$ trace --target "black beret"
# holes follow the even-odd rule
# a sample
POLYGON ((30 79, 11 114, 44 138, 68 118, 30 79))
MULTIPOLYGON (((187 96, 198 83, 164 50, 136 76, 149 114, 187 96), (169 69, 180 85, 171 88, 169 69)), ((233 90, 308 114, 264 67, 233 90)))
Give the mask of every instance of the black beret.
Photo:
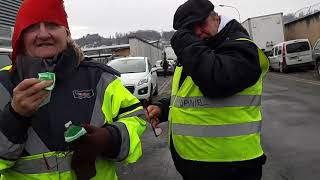
POLYGON ((210 1, 206 0, 188 0, 188 1, 181 5, 176 11, 174 16, 173 27, 176 31, 177 30, 185 28, 190 28, 194 23, 203 21, 207 18, 210 13, 210 12, 214 10, 214 6, 210 1))

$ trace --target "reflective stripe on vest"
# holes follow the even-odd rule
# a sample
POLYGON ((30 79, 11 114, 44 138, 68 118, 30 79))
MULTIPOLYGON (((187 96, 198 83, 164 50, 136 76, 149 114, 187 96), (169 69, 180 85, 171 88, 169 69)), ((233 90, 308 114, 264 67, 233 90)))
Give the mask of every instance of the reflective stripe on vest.
POLYGON ((43 153, 50 152, 49 148, 46 146, 38 135, 31 126, 28 130, 28 136, 27 140, 25 144, 25 149, 30 155, 34 155, 43 153))
POLYGON ((1 69, 0 70, 0 71, 5 70, 10 70, 12 66, 13 65, 8 65, 10 66, 6 66, 1 69))
MULTIPOLYGON (((105 91, 110 83, 115 80, 115 77, 111 75, 108 73, 103 73, 98 83, 96 88, 97 90, 96 100, 91 119, 90 124, 97 127, 101 127, 106 123, 105 120, 106 119, 104 114, 102 111, 102 106, 104 98, 105 91)), ((107 123, 111 123, 113 122, 109 122, 107 123)))
POLYGON ((11 98, 11 96, 7 89, 0 83, 0 111, 2 111, 6 105, 7 105, 11 98))
POLYGON ((171 105, 173 105, 173 100, 175 103, 175 107, 184 108, 216 108, 229 107, 250 106, 257 106, 261 105, 261 96, 259 95, 236 95, 231 97, 218 99, 210 99, 203 96, 189 97, 182 97, 172 96, 171 99, 171 105))
POLYGON ((258 122, 253 122, 238 124, 216 125, 195 125, 181 124, 177 124, 173 123, 172 126, 172 130, 174 134, 179 135, 187 136, 200 137, 222 137, 239 136, 251 134, 255 133, 259 133, 261 130, 261 121, 256 121, 258 122))
POLYGON ((14 171, 25 174, 38 174, 43 173, 60 172, 71 171, 71 162, 72 156, 70 155, 66 155, 65 157, 61 157, 53 156, 41 158, 40 159, 26 160, 17 161, 15 164, 12 168, 14 171))

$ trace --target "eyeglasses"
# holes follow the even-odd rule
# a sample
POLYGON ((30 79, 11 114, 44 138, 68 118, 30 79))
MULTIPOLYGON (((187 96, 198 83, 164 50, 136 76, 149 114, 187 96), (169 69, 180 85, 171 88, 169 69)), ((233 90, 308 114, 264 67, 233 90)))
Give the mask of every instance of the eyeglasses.
MULTIPOLYGON (((150 124, 154 133, 155 137, 157 137, 161 135, 162 131, 163 130, 159 127, 154 127, 153 124, 154 121, 153 121, 151 122, 150 123, 150 124)), ((145 100, 144 104, 144 108, 149 115, 149 112, 147 108, 148 106, 148 104, 145 100)))

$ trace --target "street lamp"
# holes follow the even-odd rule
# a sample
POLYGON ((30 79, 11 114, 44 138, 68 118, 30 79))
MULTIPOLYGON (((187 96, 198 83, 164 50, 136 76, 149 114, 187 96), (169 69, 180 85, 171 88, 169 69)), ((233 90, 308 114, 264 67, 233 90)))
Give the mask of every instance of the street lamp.
POLYGON ((241 24, 241 19, 239 10, 235 7, 228 5, 218 5, 221 7, 229 7, 235 9, 237 12, 239 17, 239 21, 241 24))

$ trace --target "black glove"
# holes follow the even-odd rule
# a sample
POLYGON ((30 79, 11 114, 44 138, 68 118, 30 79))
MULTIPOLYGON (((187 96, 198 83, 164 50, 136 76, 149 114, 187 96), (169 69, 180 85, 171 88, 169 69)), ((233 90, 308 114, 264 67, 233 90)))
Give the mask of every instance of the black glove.
POLYGON ((181 61, 181 58, 178 57, 180 57, 183 50, 187 47, 195 43, 203 41, 201 39, 194 34, 191 30, 183 29, 175 32, 175 33, 171 39, 171 45, 175 53, 180 61, 181 61))
POLYGON ((71 148, 74 152, 72 159, 71 167, 75 172, 78 180, 88 180, 96 175, 95 163, 97 156, 102 154, 106 151, 110 138, 110 134, 106 128, 99 128, 86 124, 81 126, 87 130, 87 134, 83 136, 79 139, 72 143, 71 144, 71 148))

